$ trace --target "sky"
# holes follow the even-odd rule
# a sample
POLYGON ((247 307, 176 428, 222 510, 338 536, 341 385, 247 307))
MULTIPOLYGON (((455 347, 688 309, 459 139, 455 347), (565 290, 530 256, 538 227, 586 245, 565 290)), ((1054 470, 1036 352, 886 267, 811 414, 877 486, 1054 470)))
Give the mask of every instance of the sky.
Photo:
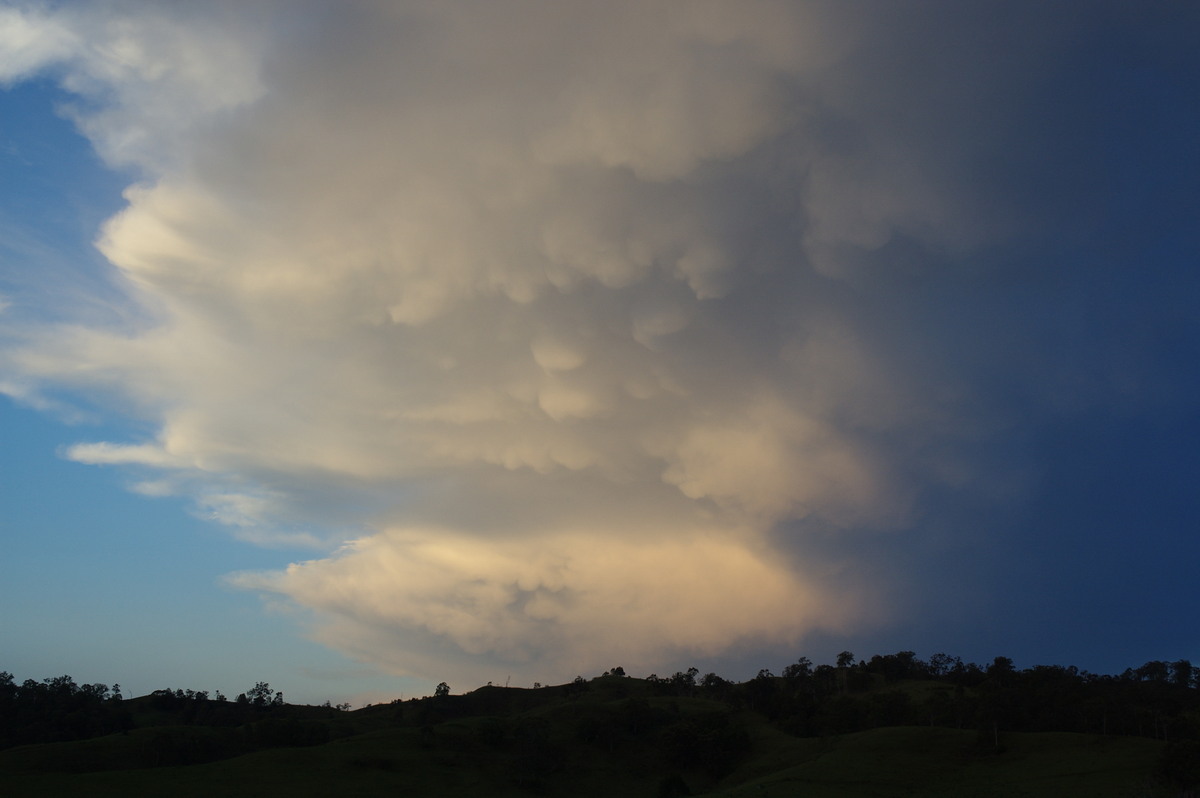
POLYGON ((265 679, 290 701, 362 703, 495 684, 557 683, 621 666, 634 676, 696 668, 739 680, 795 661, 908 650, 1117 672, 1155 658, 1198 660, 1200 399, 1200 102, 1200 6, 1169 2, 656 2, 100 2, 0 3, 0 665, 21 680, 66 674, 141 694, 164 686, 238 693, 265 679))

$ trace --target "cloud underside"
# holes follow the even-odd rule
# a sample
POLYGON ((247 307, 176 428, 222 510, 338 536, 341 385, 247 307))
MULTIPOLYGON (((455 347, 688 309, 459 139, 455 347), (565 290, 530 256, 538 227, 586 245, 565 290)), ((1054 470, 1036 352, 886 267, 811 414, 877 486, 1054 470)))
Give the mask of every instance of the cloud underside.
POLYGON ((485 662, 544 677, 759 643, 794 642, 813 629, 845 631, 879 616, 877 598, 824 561, 805 561, 781 529, 860 539, 908 524, 921 486, 964 483, 971 469, 954 450, 995 423, 963 412, 971 391, 936 354, 936 344, 905 325, 910 302, 895 280, 927 276, 1002 235, 1020 214, 1003 203, 981 210, 960 175, 976 178, 994 140, 967 134, 982 122, 954 104, 989 86, 985 70, 960 52, 959 71, 905 106, 872 60, 890 18, 867 24, 822 3, 641 3, 339 3, 241 7, 120 4, 0 11, 0 47, 18 53, 0 79, 13 82, 50 68, 82 102, 68 110, 108 163, 142 174, 97 240, 127 298, 108 320, 30 329, 2 354, 5 371, 33 384, 81 391, 155 427, 151 440, 80 443, 72 458, 136 470, 141 493, 192 495, 203 512, 252 540, 322 540, 330 554, 272 573, 236 575, 232 580, 312 611, 317 639, 386 668, 429 676, 485 662), (927 121, 936 109, 952 137, 931 143, 927 121))
POLYGON ((623 529, 616 539, 609 528, 556 530, 545 538, 481 541, 476 531, 466 534, 443 529, 392 530, 356 541, 331 558, 294 564, 281 573, 234 575, 233 584, 289 598, 317 612, 316 639, 365 659, 384 662, 401 671, 470 680, 501 664, 526 679, 557 678, 612 662, 650 671, 681 656, 714 656, 741 642, 786 644, 815 629, 843 631, 852 618, 860 621, 868 601, 861 593, 837 599, 783 563, 723 531, 701 530, 623 529))

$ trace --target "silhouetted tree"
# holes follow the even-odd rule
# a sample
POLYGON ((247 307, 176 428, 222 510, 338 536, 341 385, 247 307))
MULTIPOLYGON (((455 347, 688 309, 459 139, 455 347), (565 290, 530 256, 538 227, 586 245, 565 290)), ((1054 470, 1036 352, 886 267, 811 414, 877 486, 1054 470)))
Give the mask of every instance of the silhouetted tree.
POLYGON ((1170 669, 1167 663, 1159 661, 1150 661, 1138 668, 1135 672, 1138 678, 1145 681, 1168 682, 1169 678, 1170 669))
POLYGON ((779 700, 779 683, 769 669, 761 669, 755 677, 743 686, 749 705, 754 709, 773 719, 779 716, 783 709, 779 700))
POLYGON ((1015 672, 1014 661, 1007 657, 998 656, 994 658, 992 665, 987 666, 986 673, 989 678, 994 680, 1003 685, 1008 684, 1015 672))
POLYGON ((577 698, 589 689, 589 683, 579 674, 572 682, 565 686, 564 693, 571 698, 577 698))
MULTIPOLYGON (((256 707, 262 708, 282 706, 284 702, 282 693, 277 691, 273 693, 267 682, 258 682, 253 688, 245 693, 246 702, 256 707)), ((237 702, 242 703, 242 697, 240 694, 237 702)))
POLYGON ((806 657, 800 657, 796 663, 786 666, 782 672, 782 676, 794 685, 805 681, 811 677, 812 673, 812 663, 810 659, 806 657))
POLYGON ((696 679, 699 674, 699 670, 694 667, 690 667, 684 672, 676 672, 669 681, 677 694, 690 694, 694 691, 696 684, 696 679))
POLYGON ((705 695, 711 697, 722 700, 729 696, 733 688, 733 684, 729 681, 712 672, 705 674, 700 681, 700 685, 705 695))
POLYGON ((954 664, 954 659, 947 654, 939 652, 931 656, 928 662, 929 675, 935 679, 943 677, 950 672, 954 664))
POLYGON ((873 656, 867 666, 867 670, 882 676, 885 682, 892 683, 902 680, 920 678, 928 674, 928 669, 925 663, 916 658, 915 652, 909 651, 902 651, 895 654, 873 656))
POLYGON ((1170 664, 1171 673, 1171 680, 1177 687, 1187 688, 1192 686, 1194 670, 1190 660, 1182 659, 1170 664))
POLYGON ((847 689, 847 670, 854 665, 854 656, 852 652, 845 650, 838 654, 836 661, 839 687, 839 691, 844 693, 847 689))

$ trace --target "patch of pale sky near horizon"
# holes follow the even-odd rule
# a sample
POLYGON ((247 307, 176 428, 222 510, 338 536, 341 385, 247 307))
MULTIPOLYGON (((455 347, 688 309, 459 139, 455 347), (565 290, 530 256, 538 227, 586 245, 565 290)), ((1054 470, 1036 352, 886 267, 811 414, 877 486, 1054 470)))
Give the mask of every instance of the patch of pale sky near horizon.
POLYGON ((873 80, 875 28, 825 5, 763 4, 630 4, 477 6, 469 13, 437 4, 353 4, 314 27, 274 39, 260 9, 246 26, 233 5, 214 12, 106 4, 0 18, 0 42, 34 41, 6 81, 52 66, 84 100, 76 119, 107 161, 146 173, 126 194, 127 207, 105 225, 99 246, 124 281, 137 323, 38 327, 0 359, 4 372, 35 383, 106 394, 158 430, 152 440, 83 443, 71 451, 78 461, 168 470, 143 490, 184 492, 246 539, 273 540, 306 509, 305 494, 320 486, 329 536, 349 546, 277 573, 237 575, 234 583, 280 595, 317 613, 316 637, 382 667, 425 675, 447 656, 467 673, 477 660, 571 672, 650 660, 660 648, 711 655, 725 647, 878 621, 863 585, 818 578, 770 548, 775 525, 803 518, 856 536, 908 525, 921 484, 970 484, 976 466, 952 449, 1003 424, 968 406, 973 391, 929 354, 900 354, 905 318, 870 318, 854 292, 881 280, 863 257, 902 237, 943 259, 992 242, 1021 217, 1013 208, 983 214, 954 170, 993 144, 956 134, 950 148, 921 137, 938 114, 966 128, 953 103, 967 87, 992 86, 973 54, 954 53, 965 74, 910 97, 911 108, 857 89, 873 80), (893 437, 927 442, 916 465, 893 437), (766 206, 761 217, 736 209, 743 195, 766 206), (376 497, 368 512, 349 499, 358 490, 376 497), (404 643, 415 638, 430 648, 414 656, 404 643))

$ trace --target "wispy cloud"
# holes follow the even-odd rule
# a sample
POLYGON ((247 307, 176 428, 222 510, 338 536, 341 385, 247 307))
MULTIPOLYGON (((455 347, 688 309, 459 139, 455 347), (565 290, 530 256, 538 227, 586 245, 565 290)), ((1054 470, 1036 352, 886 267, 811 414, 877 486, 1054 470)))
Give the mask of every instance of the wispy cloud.
POLYGON ((49 65, 70 57, 77 51, 80 45, 79 37, 69 24, 63 24, 38 7, 23 8, 0 8, 0 51, 4 51, 5 57, 0 66, 0 84, 10 84, 33 74, 49 65))

